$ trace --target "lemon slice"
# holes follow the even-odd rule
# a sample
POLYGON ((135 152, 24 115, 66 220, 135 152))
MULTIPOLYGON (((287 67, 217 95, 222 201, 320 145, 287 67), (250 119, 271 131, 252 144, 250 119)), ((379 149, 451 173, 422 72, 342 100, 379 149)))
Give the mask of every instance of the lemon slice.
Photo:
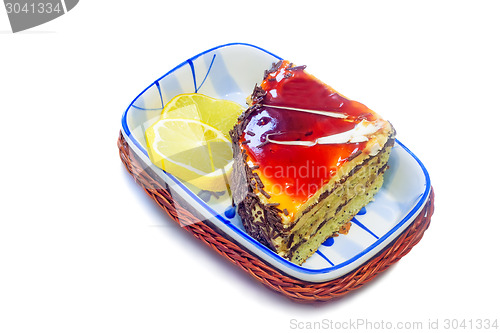
POLYGON ((202 122, 218 129, 229 139, 229 132, 233 127, 236 122, 238 117, 243 111, 243 107, 235 102, 209 97, 202 94, 195 93, 179 94, 165 105, 161 115, 161 119, 173 119, 178 118, 198 120, 202 122))
MULTIPOLYGON (((165 118, 158 121, 148 128, 145 132, 149 155, 153 164, 179 178, 205 190, 214 191, 226 190, 233 163, 233 157, 231 143, 221 131, 199 120, 179 118, 165 118)), ((188 111, 191 106, 186 106, 188 111)))

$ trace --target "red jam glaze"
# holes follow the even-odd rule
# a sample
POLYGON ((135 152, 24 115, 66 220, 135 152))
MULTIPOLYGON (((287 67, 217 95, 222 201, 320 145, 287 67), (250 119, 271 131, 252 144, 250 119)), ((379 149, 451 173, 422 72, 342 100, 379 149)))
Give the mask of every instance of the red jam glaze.
POLYGON ((284 61, 278 70, 268 75, 261 85, 267 93, 262 104, 300 108, 304 109, 339 112, 347 115, 349 121, 316 114, 266 107, 252 113, 240 142, 246 142, 245 147, 253 163, 259 165, 259 174, 272 183, 272 189, 266 188, 267 192, 285 194, 293 197, 296 204, 304 203, 336 174, 338 169, 345 163, 351 154, 364 149, 367 143, 359 143, 316 145, 310 147, 294 145, 284 145, 269 142, 265 143, 268 135, 270 139, 285 141, 313 141, 321 137, 350 130, 363 119, 375 120, 376 116, 363 104, 347 99, 302 69, 289 70, 289 62, 284 61))

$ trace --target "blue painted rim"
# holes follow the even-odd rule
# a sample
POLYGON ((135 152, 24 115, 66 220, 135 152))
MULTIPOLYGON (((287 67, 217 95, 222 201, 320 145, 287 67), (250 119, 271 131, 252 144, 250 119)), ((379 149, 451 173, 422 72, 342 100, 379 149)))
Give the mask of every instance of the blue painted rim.
MULTIPOLYGON (((420 166, 425 177, 425 189, 418 202, 415 206, 400 222, 371 245, 355 256, 339 264, 333 266, 320 269, 312 269, 299 266, 283 258, 263 245, 247 234, 243 232, 228 220, 216 212, 175 177, 164 171, 164 174, 177 185, 190 197, 204 208, 209 213, 227 226, 233 231, 263 252, 285 266, 295 271, 312 275, 328 273, 337 270, 354 262, 364 256, 382 243, 399 229, 421 209, 427 200, 431 187, 430 178, 427 170, 421 161, 404 145, 400 141, 396 139, 396 141, 420 166)), ((130 104, 125 111, 122 117, 122 129, 127 136, 135 145, 140 150, 147 156, 147 152, 132 135, 126 120, 128 112, 138 98, 146 91, 166 76, 174 72, 185 65, 189 65, 192 61, 205 54, 221 48, 238 45, 251 47, 264 52, 274 57, 278 60, 282 60, 282 58, 264 49, 254 45, 246 43, 227 43, 204 51, 190 58, 178 65, 156 80, 143 90, 130 104)))

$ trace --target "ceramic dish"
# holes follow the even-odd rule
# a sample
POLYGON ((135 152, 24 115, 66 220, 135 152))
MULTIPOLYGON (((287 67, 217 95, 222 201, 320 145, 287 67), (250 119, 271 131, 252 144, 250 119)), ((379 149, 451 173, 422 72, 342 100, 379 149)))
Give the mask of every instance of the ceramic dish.
POLYGON ((217 98, 227 99, 245 105, 245 99, 252 91, 256 83, 260 83, 264 71, 281 58, 261 48, 248 44, 234 43, 216 47, 201 53, 185 61, 155 81, 136 97, 125 111, 122 118, 122 134, 131 148, 170 188, 173 198, 188 205, 217 230, 267 263, 284 273, 304 281, 313 282, 320 282, 332 280, 348 273, 361 265, 378 253, 407 228, 422 209, 429 196, 431 186, 428 173, 423 165, 412 152, 397 139, 389 161, 390 168, 386 173, 384 185, 373 201, 354 218, 349 233, 325 241, 318 251, 301 266, 296 265, 284 259, 255 240, 246 233, 239 218, 231 204, 231 199, 227 191, 212 195, 183 182, 153 165, 148 158, 144 134, 145 130, 159 118, 163 106, 173 97, 182 93, 196 92, 217 98))

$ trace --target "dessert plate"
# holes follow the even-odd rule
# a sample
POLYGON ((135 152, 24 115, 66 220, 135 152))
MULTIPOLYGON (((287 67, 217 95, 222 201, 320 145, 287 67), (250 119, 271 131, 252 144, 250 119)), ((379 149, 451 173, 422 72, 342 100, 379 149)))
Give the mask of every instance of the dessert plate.
POLYGON ((264 71, 281 58, 261 48, 252 45, 240 43, 232 43, 210 49, 188 59, 152 83, 134 99, 123 114, 121 132, 130 149, 167 185, 175 202, 194 213, 204 223, 278 270, 292 277, 309 282, 321 282, 333 280, 352 271, 372 258, 401 234, 412 222, 422 209, 429 198, 431 186, 427 170, 414 154, 397 139, 389 161, 390 169, 386 172, 384 186, 377 194, 374 200, 352 219, 349 234, 330 238, 324 242, 317 252, 301 266, 296 265, 281 257, 254 239, 245 232, 228 191, 213 193, 201 190, 176 178, 153 165, 148 157, 144 134, 146 129, 158 119, 164 106, 170 99, 179 94, 195 92, 218 98, 232 100, 244 106, 246 97, 250 95, 256 83, 260 82, 264 71))

